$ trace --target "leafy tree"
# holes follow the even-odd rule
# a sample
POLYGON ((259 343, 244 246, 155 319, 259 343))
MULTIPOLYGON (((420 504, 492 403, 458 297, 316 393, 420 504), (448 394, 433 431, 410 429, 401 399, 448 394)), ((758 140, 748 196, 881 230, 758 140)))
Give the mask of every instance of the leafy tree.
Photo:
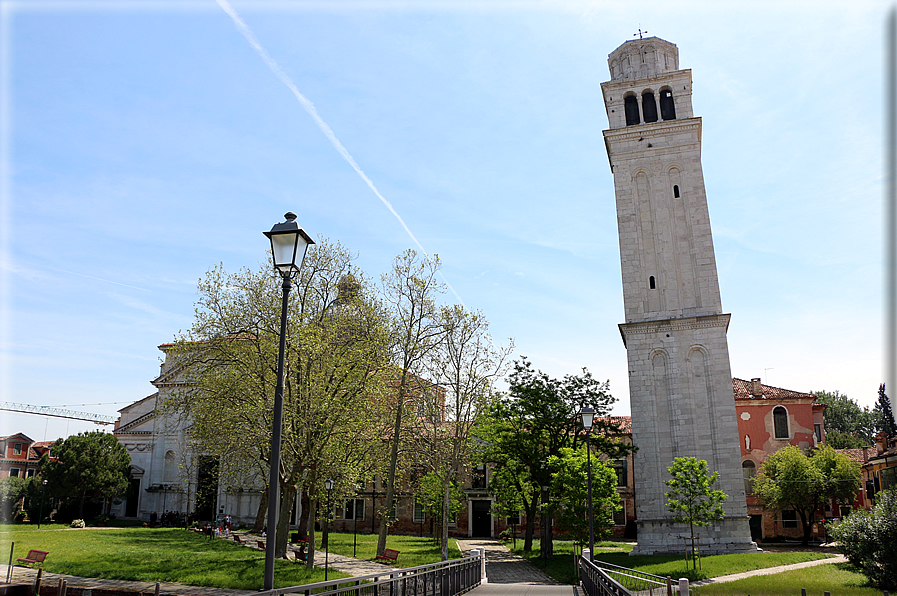
POLYGON ((53 446, 51 459, 47 453, 43 455, 39 463, 39 475, 48 481, 48 492, 54 496, 78 499, 78 516, 83 518, 84 506, 85 501, 90 498, 115 498, 125 494, 129 485, 129 469, 131 461, 126 449, 113 435, 98 431, 83 433, 56 441, 53 446))
POLYGON ((418 415, 414 420, 418 460, 426 463, 431 475, 440 481, 443 487, 443 504, 438 508, 441 549, 443 561, 448 559, 448 528, 452 487, 456 485, 460 474, 470 459, 472 447, 471 433, 487 406, 494 397, 494 381, 504 374, 510 347, 495 348, 488 332, 488 322, 482 314, 468 311, 461 305, 441 307, 437 320, 441 328, 440 340, 425 360, 425 369, 429 380, 435 384, 434 389, 423 392, 418 399, 418 415))
POLYGON ((670 491, 665 493, 668 510, 674 514, 673 522, 689 524, 692 552, 695 553, 695 539, 694 530, 695 526, 707 526, 712 521, 718 521, 724 518, 723 504, 728 497, 725 492, 713 488, 720 476, 718 470, 710 475, 707 462, 693 457, 680 457, 673 460, 673 465, 667 468, 672 478, 664 481, 670 491))
POLYGON ((440 529, 459 513, 465 506, 465 496, 457 482, 451 481, 449 485, 449 494, 448 507, 446 507, 445 494, 445 483, 437 474, 430 472, 421 479, 414 497, 422 506, 426 514, 438 521, 437 525, 440 529))
POLYGON ((876 494, 876 503, 872 511, 856 510, 840 522, 832 525, 828 528, 833 538, 839 543, 839 547, 852 565, 860 569, 876 587, 885 590, 897 590, 897 559, 894 555, 894 547, 897 543, 897 490, 887 490, 876 494))
MULTIPOLYGON (((382 422, 387 366, 387 328, 383 313, 358 269, 350 270, 352 255, 338 244, 323 240, 309 249, 296 289, 290 296, 285 364, 282 456, 279 474, 281 507, 278 518, 276 555, 285 556, 290 511, 300 488, 309 495, 309 532, 313 533, 318 504, 324 497, 323 480, 329 477, 346 486, 373 474, 382 462, 382 422)), ((254 462, 238 470, 222 470, 232 478, 242 475, 250 484, 263 484, 268 465, 280 324, 280 281, 266 267, 259 271, 244 270, 231 275, 218 266, 201 279, 194 325, 179 341, 181 361, 172 364, 183 369, 188 386, 174 396, 167 406, 190 420, 191 443, 224 462, 254 462)))
POLYGON ((397 394, 393 400, 394 423, 391 434, 389 465, 387 473, 387 490, 384 507, 380 514, 384 521, 380 526, 377 549, 377 554, 382 555, 386 547, 387 536, 395 508, 400 446, 403 432, 403 417, 409 401, 416 402, 428 388, 422 384, 425 359, 441 340, 443 329, 438 320, 438 311, 435 301, 436 296, 443 292, 443 285, 436 279, 440 265, 438 257, 431 258, 419 255, 415 250, 407 250, 396 258, 389 273, 382 276, 381 281, 383 293, 390 317, 390 350, 397 373, 393 389, 397 394))
MULTIPOLYGON (((525 512, 527 521, 524 545, 526 551, 532 550, 533 528, 537 512, 552 513, 551 493, 542 490, 543 486, 550 486, 552 478, 548 461, 551 456, 560 456, 562 448, 577 449, 582 442, 579 412, 584 405, 591 405, 596 411, 592 433, 592 444, 596 451, 615 457, 630 452, 632 448, 615 439, 623 433, 606 417, 615 399, 609 393, 607 382, 597 382, 585 368, 580 376, 567 375, 562 379, 555 379, 540 371, 535 370, 525 357, 515 363, 509 379, 509 393, 491 404, 476 433, 480 440, 479 461, 492 463, 494 472, 491 489, 507 507, 514 505, 525 512)), ((546 559, 552 558, 552 536, 550 524, 543 524, 542 557, 546 559)))
POLYGON ((827 434, 833 431, 853 436, 859 439, 865 445, 873 444, 874 428, 874 415, 868 408, 861 407, 858 403, 837 391, 832 392, 824 391, 817 391, 813 393, 815 394, 817 401, 827 406, 824 412, 825 429, 827 434))
POLYGON ((802 545, 808 545, 815 512, 829 500, 850 503, 860 489, 860 468, 858 464, 829 446, 814 450, 809 456, 795 446, 788 446, 769 456, 762 464, 754 483, 754 493, 769 510, 795 510, 800 517, 803 529, 802 545))
POLYGON ((26 479, 13 476, 0 479, 0 519, 7 520, 12 520, 20 502, 26 494, 26 479))
POLYGON ((897 435, 897 425, 895 421, 889 398, 885 391, 885 385, 883 382, 878 389, 878 399, 874 407, 875 429, 878 432, 884 432, 891 436, 897 435))
MULTIPOLYGON (((581 547, 588 543, 588 459, 584 449, 561 448, 559 455, 549 457, 548 464, 552 472, 552 492, 559 502, 555 519, 559 529, 563 530, 581 547)), ((596 538, 607 536, 614 525, 613 514, 622 508, 617 487, 617 477, 615 471, 593 456, 591 464, 592 472, 593 530, 596 538)))
POLYGON ((868 445, 867 442, 853 435, 836 431, 826 431, 825 444, 835 449, 852 449, 861 448, 868 445))

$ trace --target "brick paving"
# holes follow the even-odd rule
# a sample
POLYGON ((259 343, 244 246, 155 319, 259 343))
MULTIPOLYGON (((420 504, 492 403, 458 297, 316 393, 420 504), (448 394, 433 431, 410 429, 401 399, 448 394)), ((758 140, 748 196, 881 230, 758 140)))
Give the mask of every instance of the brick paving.
MULTIPOLYGON (((514 584, 522 586, 532 586, 523 592, 514 592, 514 594, 535 594, 550 593, 555 596, 562 594, 572 595, 572 586, 565 586, 560 584, 541 570, 535 567, 521 557, 512 553, 505 545, 498 541, 492 540, 471 540, 466 539, 457 541, 462 553, 468 554, 472 548, 483 547, 486 551, 486 574, 489 584, 505 585, 514 584), (552 586, 556 589, 545 592, 541 592, 535 586, 552 586)), ((507 593, 500 590, 495 592, 491 589, 476 594, 491 594, 498 595, 507 593)))

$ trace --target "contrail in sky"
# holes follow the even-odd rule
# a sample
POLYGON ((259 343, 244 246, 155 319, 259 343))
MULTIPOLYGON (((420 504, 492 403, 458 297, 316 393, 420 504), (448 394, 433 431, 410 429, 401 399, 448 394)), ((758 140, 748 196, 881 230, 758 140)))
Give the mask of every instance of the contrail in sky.
MULTIPOLYGON (((284 72, 261 44, 248 26, 230 4, 227 0, 215 0, 232 19, 238 29, 257 52, 273 72, 292 92, 304 108, 312 117, 318 126, 336 149, 374 193, 396 218, 409 236, 425 255, 429 255, 391 204, 379 191, 371 180, 363 171, 326 122, 318 114, 313 103, 301 93, 288 75, 284 72)), ((458 296, 454 289, 446 282, 454 294, 458 296)))

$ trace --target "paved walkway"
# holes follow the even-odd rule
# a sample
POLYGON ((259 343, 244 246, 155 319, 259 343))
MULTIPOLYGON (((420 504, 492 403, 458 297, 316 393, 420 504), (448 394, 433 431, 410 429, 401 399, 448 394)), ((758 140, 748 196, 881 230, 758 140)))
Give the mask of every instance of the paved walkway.
POLYGON ((464 554, 468 554, 472 548, 484 547, 486 551, 486 573, 488 584, 476 588, 471 594, 497 596, 511 593, 511 586, 516 586, 513 595, 527 595, 550 594, 554 596, 573 596, 573 586, 562 585, 521 557, 513 553, 501 542, 494 540, 457 540, 459 547, 464 554))

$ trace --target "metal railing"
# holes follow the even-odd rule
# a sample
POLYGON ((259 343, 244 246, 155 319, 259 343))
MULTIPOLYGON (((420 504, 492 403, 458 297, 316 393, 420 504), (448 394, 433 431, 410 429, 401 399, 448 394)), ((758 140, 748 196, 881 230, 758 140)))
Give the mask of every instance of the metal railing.
POLYGON ((282 588, 259 592, 258 596, 282 596, 288 594, 301 594, 308 596, 456 596, 480 585, 482 578, 481 571, 482 567, 480 555, 476 554, 470 557, 405 569, 282 588))
POLYGON ((599 561, 590 561, 585 557, 580 557, 580 577, 583 588, 588 596, 671 596, 679 591, 678 584, 674 588, 669 577, 663 577, 599 561))

